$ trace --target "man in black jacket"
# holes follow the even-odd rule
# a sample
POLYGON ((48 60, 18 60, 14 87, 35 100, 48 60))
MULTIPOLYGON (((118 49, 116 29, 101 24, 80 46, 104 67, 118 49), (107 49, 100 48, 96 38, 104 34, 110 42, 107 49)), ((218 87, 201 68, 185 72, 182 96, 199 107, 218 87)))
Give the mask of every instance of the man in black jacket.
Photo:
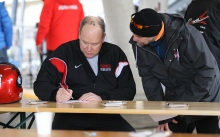
MULTIPOLYGON (((133 100, 136 92, 135 82, 126 56, 122 50, 118 46, 105 42, 104 43, 105 35, 105 22, 99 17, 86 16, 82 21, 80 27, 80 34, 79 39, 72 41, 63 44, 47 57, 43 63, 36 80, 34 83, 34 91, 40 100, 63 102, 67 101, 72 97, 77 100, 84 101, 120 100, 133 100), (63 87, 65 88, 60 87, 60 82, 63 87)), ((52 129, 98 130, 119 131, 134 131, 134 128, 118 114, 69 114, 56 113, 54 119, 52 129)))
MULTIPOLYGON (((220 75, 216 60, 210 51, 202 35, 193 27, 184 21, 184 19, 178 15, 164 14, 158 13, 151 9, 144 9, 131 15, 130 29, 133 33, 133 35, 129 41, 132 45, 137 65, 147 99, 150 101, 167 101, 210 102, 220 102, 220 94, 219 90, 220 75), (165 94, 163 91, 161 83, 165 86, 165 94)), ((158 130, 170 130, 174 132, 186 132, 187 128, 189 124, 195 122, 197 133, 220 133, 218 126, 218 116, 178 116, 174 118, 159 122, 158 130)))

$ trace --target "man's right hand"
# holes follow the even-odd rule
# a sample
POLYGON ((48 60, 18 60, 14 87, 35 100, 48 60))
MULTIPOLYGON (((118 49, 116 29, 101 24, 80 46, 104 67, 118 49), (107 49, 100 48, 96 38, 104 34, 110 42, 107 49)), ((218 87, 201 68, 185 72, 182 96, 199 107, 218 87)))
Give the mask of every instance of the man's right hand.
POLYGON ((73 91, 70 89, 59 88, 59 90, 57 92, 56 97, 56 101, 59 102, 64 102, 70 100, 70 99, 72 96, 73 91))
MULTIPOLYGON (((168 123, 163 124, 159 125, 158 126, 158 131, 165 131, 163 130, 167 131, 171 131, 169 128, 169 127, 168 123)), ((176 124, 179 122, 174 119, 171 121, 176 124)))
POLYGON ((42 45, 37 45, 37 50, 41 55, 42 53, 42 45))

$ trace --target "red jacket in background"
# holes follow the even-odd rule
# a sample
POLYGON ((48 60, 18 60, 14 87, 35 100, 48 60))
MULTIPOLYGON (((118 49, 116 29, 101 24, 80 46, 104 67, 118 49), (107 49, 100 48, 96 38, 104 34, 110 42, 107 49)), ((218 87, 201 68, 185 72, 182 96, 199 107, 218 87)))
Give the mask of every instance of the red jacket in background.
POLYGON ((47 46, 47 50, 53 51, 59 46, 63 43, 73 40, 78 38, 80 23, 84 16, 83 8, 81 4, 78 0, 44 0, 44 5, 41 13, 40 20, 38 27, 38 31, 36 37, 36 45, 41 45, 44 39, 46 39, 47 46))

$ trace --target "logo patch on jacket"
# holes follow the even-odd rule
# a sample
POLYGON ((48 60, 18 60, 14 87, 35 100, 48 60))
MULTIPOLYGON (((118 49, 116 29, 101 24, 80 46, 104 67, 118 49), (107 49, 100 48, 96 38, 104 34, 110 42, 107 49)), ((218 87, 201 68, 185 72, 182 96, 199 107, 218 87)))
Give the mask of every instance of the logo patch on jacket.
POLYGON ((78 8, 78 6, 76 5, 59 5, 58 10, 77 10, 78 8))
POLYGON ((103 71, 111 71, 111 64, 100 64, 100 70, 103 71))
POLYGON ((196 19, 194 21, 191 17, 188 21, 188 23, 192 25, 197 23, 202 24, 206 24, 205 19, 209 18, 208 14, 207 16, 208 12, 209 11, 206 11, 196 19))

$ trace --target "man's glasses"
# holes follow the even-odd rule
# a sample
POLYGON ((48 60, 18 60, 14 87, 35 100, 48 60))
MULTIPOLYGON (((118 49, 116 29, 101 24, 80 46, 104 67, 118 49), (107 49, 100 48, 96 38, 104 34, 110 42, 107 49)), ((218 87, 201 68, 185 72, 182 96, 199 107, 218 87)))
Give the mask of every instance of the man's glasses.
POLYGON ((135 23, 133 19, 134 15, 133 13, 131 16, 131 22, 129 23, 133 23, 136 28, 140 29, 152 27, 156 27, 160 25, 149 25, 145 26, 135 23))

